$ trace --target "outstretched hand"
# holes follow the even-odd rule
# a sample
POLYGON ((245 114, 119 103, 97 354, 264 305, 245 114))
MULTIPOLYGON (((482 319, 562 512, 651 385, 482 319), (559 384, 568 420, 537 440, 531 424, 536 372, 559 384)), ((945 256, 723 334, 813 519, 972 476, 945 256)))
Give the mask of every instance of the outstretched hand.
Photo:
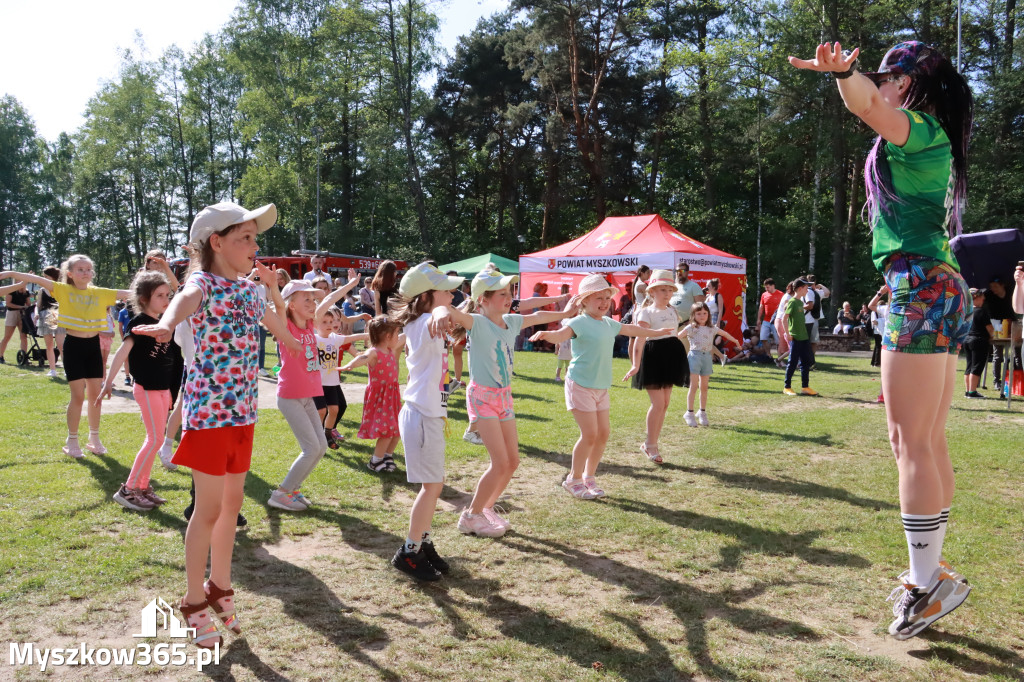
POLYGON ((269 286, 276 286, 277 281, 276 272, 276 266, 269 266, 257 260, 254 264, 254 268, 259 276, 261 282, 269 286))
POLYGON ((789 56, 787 61, 796 68, 821 72, 848 72, 859 54, 859 47, 855 49, 846 56, 843 52, 839 41, 832 44, 824 43, 817 46, 814 59, 807 60, 789 56))
POLYGON ((533 343, 544 340, 547 333, 546 331, 539 331, 531 335, 529 339, 530 342, 533 343))
POLYGON ((166 343, 170 341, 174 332, 159 324, 152 324, 150 325, 139 325, 131 329, 133 334, 143 335, 153 337, 158 343, 166 343))

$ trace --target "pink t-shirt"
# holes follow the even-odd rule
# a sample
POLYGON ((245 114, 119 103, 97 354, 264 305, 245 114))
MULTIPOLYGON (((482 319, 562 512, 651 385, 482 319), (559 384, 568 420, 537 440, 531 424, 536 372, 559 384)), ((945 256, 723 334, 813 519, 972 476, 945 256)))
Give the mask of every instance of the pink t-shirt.
POLYGON ((296 355, 281 345, 282 359, 282 367, 278 375, 277 396, 281 398, 292 399, 309 398, 323 395, 317 345, 313 322, 309 321, 305 329, 300 329, 289 318, 287 325, 289 332, 302 343, 305 352, 296 355))

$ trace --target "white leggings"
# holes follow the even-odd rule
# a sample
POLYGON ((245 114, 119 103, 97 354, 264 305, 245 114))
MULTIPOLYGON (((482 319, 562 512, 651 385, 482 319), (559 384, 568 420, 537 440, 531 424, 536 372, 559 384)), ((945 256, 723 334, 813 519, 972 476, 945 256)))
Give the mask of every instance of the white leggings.
POLYGON ((290 491, 299 489, 309 475, 326 453, 328 446, 321 419, 312 398, 291 399, 278 397, 277 402, 278 407, 298 441, 301 451, 280 486, 282 490, 290 491))

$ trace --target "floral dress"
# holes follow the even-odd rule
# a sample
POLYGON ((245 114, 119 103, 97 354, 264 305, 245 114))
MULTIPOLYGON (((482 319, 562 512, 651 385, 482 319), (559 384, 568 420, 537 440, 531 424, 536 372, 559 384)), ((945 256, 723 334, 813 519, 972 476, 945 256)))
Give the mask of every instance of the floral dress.
POLYGON ((368 369, 369 383, 365 391, 361 425, 357 437, 363 439, 370 439, 399 437, 398 416, 400 408, 400 392, 398 380, 398 366, 397 355, 393 352, 383 352, 377 350, 377 363, 368 369))

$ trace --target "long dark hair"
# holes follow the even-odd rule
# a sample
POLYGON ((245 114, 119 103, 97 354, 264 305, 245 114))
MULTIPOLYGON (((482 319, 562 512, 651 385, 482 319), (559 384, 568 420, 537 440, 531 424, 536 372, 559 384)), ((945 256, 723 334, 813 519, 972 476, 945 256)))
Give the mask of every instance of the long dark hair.
MULTIPOLYGON (((911 83, 906 93, 902 108, 934 116, 950 140, 952 159, 952 201, 948 211, 948 235, 952 237, 962 233, 962 214, 966 201, 967 179, 967 155, 973 123, 973 95, 965 78, 957 72, 951 61, 935 48, 923 47, 933 53, 919 62, 922 66, 910 74, 911 83)), ((871 224, 881 213, 890 213, 892 203, 899 203, 903 200, 894 193, 890 168, 882 148, 887 142, 879 135, 870 151, 865 166, 865 181, 867 192, 866 206, 871 224)))

